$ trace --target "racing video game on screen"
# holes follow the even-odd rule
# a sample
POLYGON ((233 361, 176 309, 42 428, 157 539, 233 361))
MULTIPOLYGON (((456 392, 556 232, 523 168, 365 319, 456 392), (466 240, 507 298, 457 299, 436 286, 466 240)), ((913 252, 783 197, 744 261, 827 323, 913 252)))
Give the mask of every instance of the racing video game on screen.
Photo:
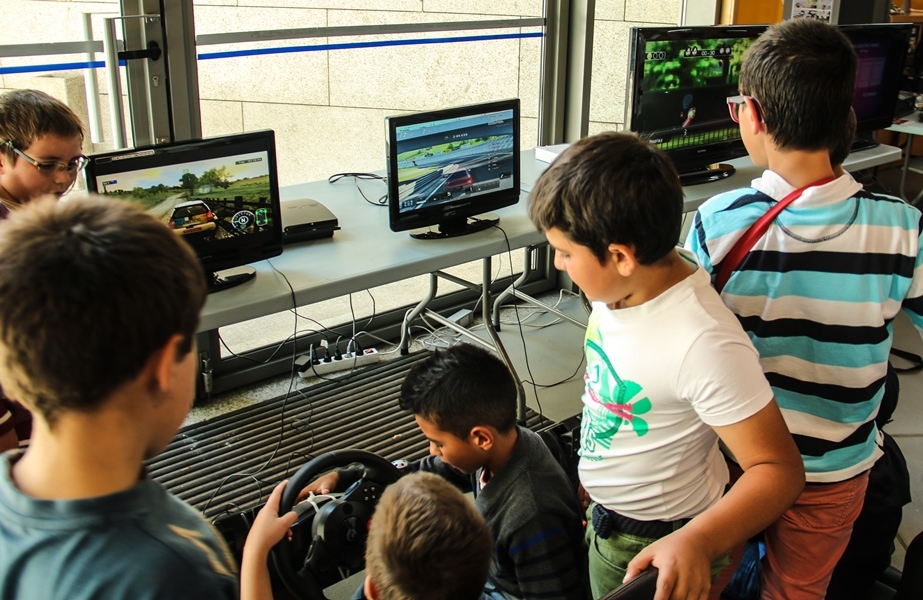
POLYGON ((739 139, 739 128, 730 118, 726 98, 737 94, 738 78, 744 53, 754 40, 738 39, 661 40, 646 42, 645 49, 639 119, 633 129, 643 132, 649 140, 663 150, 669 150, 739 139))
POLYGON ((505 110, 491 113, 403 126, 396 129, 398 175, 400 203, 399 210, 403 213, 461 200, 497 190, 513 188, 513 110, 505 110))
POLYGON ((106 197, 119 197, 140 203, 146 210, 166 223, 195 248, 202 249, 219 240, 238 238, 271 228, 272 222, 268 161, 267 152, 251 153, 164 166, 129 170, 97 177, 97 190, 106 197))

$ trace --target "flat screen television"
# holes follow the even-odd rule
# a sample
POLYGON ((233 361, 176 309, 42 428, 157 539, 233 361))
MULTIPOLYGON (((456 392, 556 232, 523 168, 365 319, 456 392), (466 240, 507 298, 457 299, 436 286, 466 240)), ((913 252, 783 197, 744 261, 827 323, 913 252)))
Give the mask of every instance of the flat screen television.
POLYGON ((857 75, 852 104, 857 120, 855 150, 876 145, 871 135, 874 131, 886 128, 892 124, 900 92, 904 81, 904 68, 913 32, 913 24, 882 24, 840 25, 840 29, 852 42, 858 57, 857 75))
POLYGON ((168 225, 195 249, 208 279, 210 292, 242 283, 255 275, 254 268, 223 277, 216 272, 280 255, 282 251, 282 235, 279 191, 273 130, 248 133, 113 151, 92 156, 86 170, 87 186, 89 190, 107 197, 137 202, 168 225))
POLYGON ((628 129, 651 142, 669 155, 678 170, 683 186, 717 180, 732 175, 734 167, 720 162, 747 155, 738 126, 731 118, 726 98, 738 94, 738 78, 744 53, 765 29, 765 25, 699 27, 632 27, 630 34, 629 68, 625 123, 628 129))
POLYGON ((520 130, 519 99, 512 99, 475 105, 389 117, 386 121, 389 224, 393 232, 412 230, 410 236, 423 239, 451 237, 470 233, 491 227, 500 219, 490 212, 519 202, 520 186, 519 140, 520 130))

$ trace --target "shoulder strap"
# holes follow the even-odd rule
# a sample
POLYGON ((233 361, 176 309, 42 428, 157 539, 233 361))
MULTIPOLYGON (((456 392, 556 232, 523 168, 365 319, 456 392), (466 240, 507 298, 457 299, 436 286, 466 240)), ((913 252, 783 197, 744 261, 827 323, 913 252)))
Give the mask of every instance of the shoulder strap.
POLYGON ((720 293, 732 273, 755 244, 765 233, 776 216, 790 204, 802 195, 805 190, 811 187, 823 185, 834 180, 834 177, 828 177, 798 188, 773 205, 741 236, 721 263, 714 284, 715 289, 720 293))

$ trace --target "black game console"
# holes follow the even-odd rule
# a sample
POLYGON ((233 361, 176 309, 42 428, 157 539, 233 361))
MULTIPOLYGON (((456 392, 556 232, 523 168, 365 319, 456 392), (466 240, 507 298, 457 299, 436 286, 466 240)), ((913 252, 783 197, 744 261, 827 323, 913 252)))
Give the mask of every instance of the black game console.
POLYGON ((305 198, 291 201, 283 201, 281 205, 283 234, 283 244, 288 244, 324 238, 332 237, 335 231, 340 229, 337 218, 327 207, 312 199, 305 198))

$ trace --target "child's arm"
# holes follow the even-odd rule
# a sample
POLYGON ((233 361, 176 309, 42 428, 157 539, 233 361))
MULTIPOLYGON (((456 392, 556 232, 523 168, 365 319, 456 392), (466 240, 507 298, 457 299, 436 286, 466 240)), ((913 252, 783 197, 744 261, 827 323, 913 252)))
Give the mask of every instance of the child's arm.
MULTIPOLYGON (((296 501, 299 502, 309 497, 310 493, 319 494, 328 494, 332 492, 343 491, 362 477, 365 468, 361 465, 356 464, 329 472, 311 482, 300 491, 296 501)), ((442 477, 466 493, 471 491, 471 484, 470 477, 445 464, 439 457, 429 456, 408 464, 406 470, 401 474, 407 474, 419 471, 431 472, 442 477)))
POLYGON ((629 563, 626 581, 651 565, 660 569, 655 600, 707 597, 710 587, 710 562, 774 522, 799 497, 804 485, 804 465, 776 403, 772 401, 754 415, 736 424, 713 428, 744 470, 743 475, 720 501, 679 530, 647 547, 629 563))
POLYGON ((297 513, 291 511, 280 517, 278 513, 281 496, 288 481, 283 481, 275 487, 264 506, 259 512, 251 527, 245 543, 241 568, 241 600, 264 600, 273 598, 267 561, 270 550, 276 544, 281 541, 297 518, 297 513))

